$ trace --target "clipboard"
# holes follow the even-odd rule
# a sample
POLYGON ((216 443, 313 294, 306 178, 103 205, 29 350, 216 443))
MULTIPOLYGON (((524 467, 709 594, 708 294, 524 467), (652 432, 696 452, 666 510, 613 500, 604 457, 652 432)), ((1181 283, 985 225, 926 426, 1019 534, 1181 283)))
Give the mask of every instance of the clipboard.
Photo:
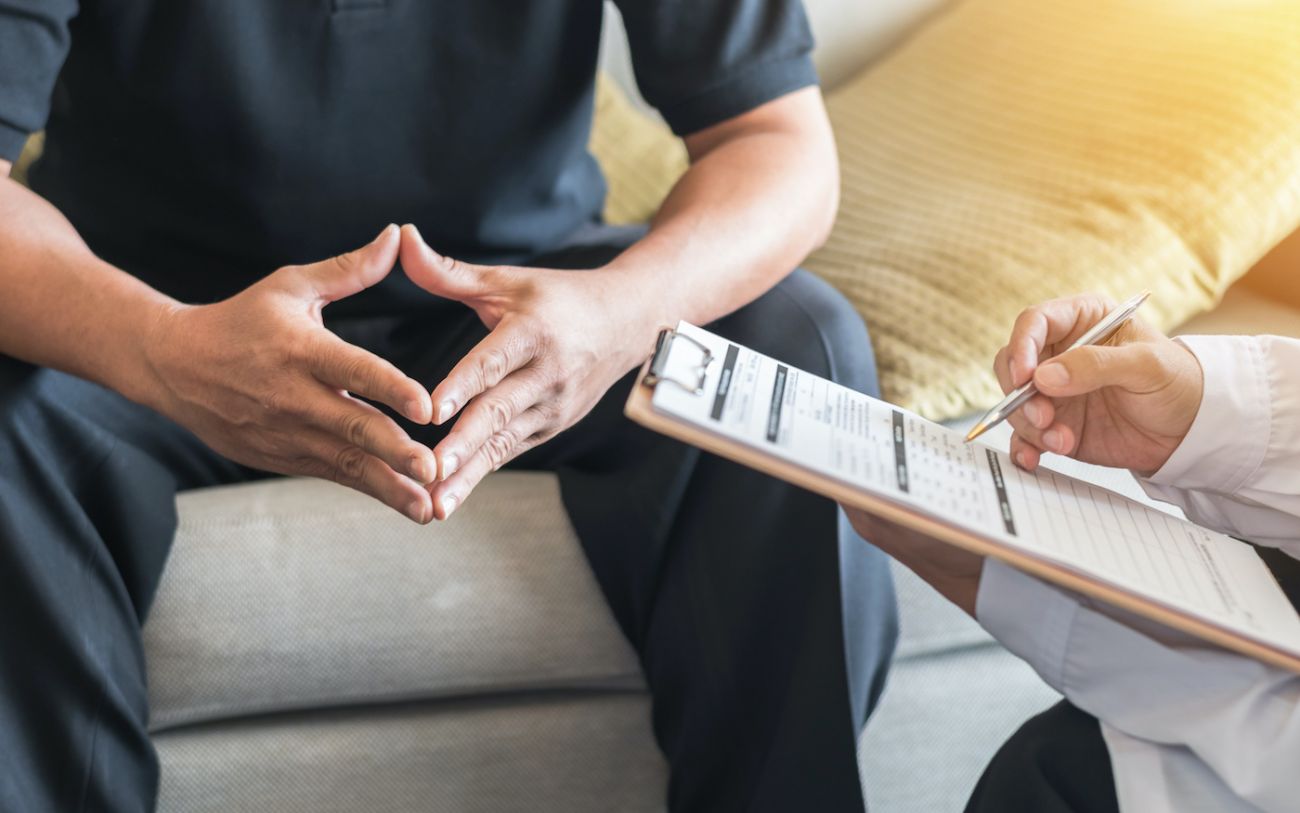
POLYGON ((702 396, 709 367, 717 361, 716 354, 698 340, 676 330, 667 327, 659 333, 654 350, 641 369, 625 405, 625 415, 642 426, 776 478, 982 556, 991 557, 1052 584, 1111 605, 1272 666, 1300 673, 1300 651, 1251 637, 1163 604, 1141 593, 1128 590, 931 515, 920 512, 907 505, 882 497, 746 444, 697 427, 655 409, 653 395, 657 387, 673 387, 702 396), (668 354, 678 342, 685 342, 698 356, 698 363, 685 375, 667 370, 668 354))

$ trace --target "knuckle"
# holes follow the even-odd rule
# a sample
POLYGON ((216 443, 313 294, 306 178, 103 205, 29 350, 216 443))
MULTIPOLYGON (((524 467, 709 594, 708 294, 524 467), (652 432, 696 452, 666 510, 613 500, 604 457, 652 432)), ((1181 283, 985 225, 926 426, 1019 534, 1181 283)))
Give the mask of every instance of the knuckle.
POLYGON ((358 356, 350 358, 344 362, 345 379, 351 386, 356 387, 364 392, 371 391, 374 380, 376 376, 373 365, 366 358, 358 356))
POLYGON ((282 389, 276 388, 267 393, 261 400, 261 404, 263 411, 273 417, 288 414, 291 402, 282 389))
POLYGON ((509 371, 509 357, 504 349, 497 347, 489 347, 484 350, 479 359, 478 369, 484 387, 490 386, 494 383, 501 380, 509 371))
POLYGON ((282 353, 285 362, 292 366, 297 366, 311 363, 315 358, 313 344, 307 336, 297 333, 286 340, 282 345, 282 353))
POLYGON ((367 439, 370 420, 369 416, 360 412, 352 412, 343 419, 342 434, 345 440, 354 446, 360 447, 364 445, 367 439))
POLYGON ((335 479, 333 473, 332 463, 325 461, 306 453, 296 455, 288 461, 291 468, 291 473, 322 479, 331 480, 335 479))
POLYGON ((434 264, 437 270, 449 276, 456 276, 464 273, 464 264, 453 257, 438 253, 434 253, 434 264))
POLYGON ((483 407, 494 430, 500 430, 507 426, 513 416, 514 411, 511 404, 504 398, 498 397, 492 397, 485 400, 483 407))
POLYGON ((302 350, 304 357, 311 369, 319 374, 331 375, 338 364, 340 353, 339 348, 329 341, 322 340, 311 342, 304 342, 302 350))
POLYGON ((517 445, 518 441, 510 430, 506 429, 493 434, 485 444, 485 451, 489 462, 496 466, 506 461, 517 445))
POLYGON ((359 261, 355 252, 345 252, 334 257, 333 262, 338 269, 345 274, 349 274, 356 270, 359 261))
POLYGON ((1018 315, 1015 321, 1013 329, 1016 333, 1021 332, 1026 329, 1042 315, 1042 305, 1033 305, 1023 309, 1018 315))
POLYGON ((348 485, 354 485, 361 482, 364 476, 366 455, 364 451, 354 446, 350 446, 340 449, 336 454, 333 463, 332 479, 341 484, 348 485))
POLYGON ((547 400, 539 403, 533 408, 539 421, 545 424, 549 424, 559 419, 561 411, 559 403, 554 400, 547 400))

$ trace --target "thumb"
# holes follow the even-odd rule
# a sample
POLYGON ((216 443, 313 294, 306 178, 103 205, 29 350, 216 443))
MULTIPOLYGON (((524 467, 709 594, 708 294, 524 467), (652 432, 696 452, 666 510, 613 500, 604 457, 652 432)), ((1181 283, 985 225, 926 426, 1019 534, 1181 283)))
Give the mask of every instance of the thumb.
POLYGON ((400 258, 403 269, 412 282, 432 295, 464 302, 474 299, 488 292, 489 288, 487 276, 488 268, 456 260, 438 253, 428 246, 415 226, 407 223, 401 230, 400 258))
POLYGON ((359 249, 319 262, 306 266, 301 269, 318 298, 326 302, 332 302, 355 294, 374 285, 386 277, 396 262, 399 243, 399 233, 396 225, 390 224, 369 244, 359 249))
POLYGON ((1079 347, 1068 351, 1039 366, 1034 374, 1033 380, 1039 391, 1050 397, 1066 397, 1082 395, 1107 387, 1116 387, 1136 393, 1150 392, 1164 385, 1165 369, 1152 345, 1143 341, 1120 346, 1096 345, 1079 347))

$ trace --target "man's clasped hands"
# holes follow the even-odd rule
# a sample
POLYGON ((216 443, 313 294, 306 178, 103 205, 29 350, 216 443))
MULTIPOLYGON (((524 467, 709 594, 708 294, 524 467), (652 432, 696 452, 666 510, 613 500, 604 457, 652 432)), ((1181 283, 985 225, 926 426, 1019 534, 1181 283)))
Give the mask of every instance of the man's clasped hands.
POLYGON ((212 304, 170 306, 159 314, 141 350, 147 379, 134 384, 141 401, 192 430, 209 446, 239 463, 267 471, 331 479, 368 494, 420 523, 447 518, 489 472, 576 423, 620 377, 637 364, 638 341, 614 340, 639 327, 629 312, 618 274, 472 265, 434 253, 413 226, 389 226, 368 246, 321 262, 282 268, 232 298, 212 304), (462 302, 472 308, 491 332, 431 391, 387 361, 339 338, 324 326, 322 312, 327 305, 379 283, 399 262, 411 281, 432 295, 462 302), (370 402, 385 405, 415 425, 455 423, 433 450, 413 439, 401 425, 370 402))

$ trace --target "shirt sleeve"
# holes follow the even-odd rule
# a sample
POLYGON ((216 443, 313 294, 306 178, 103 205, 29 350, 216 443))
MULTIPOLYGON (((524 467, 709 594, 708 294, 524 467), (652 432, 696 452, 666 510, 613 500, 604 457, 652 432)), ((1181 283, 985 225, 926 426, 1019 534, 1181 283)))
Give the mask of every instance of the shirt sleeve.
POLYGON ((1188 749, 1235 795, 1266 811, 1292 811, 1300 788, 1294 769, 1300 762, 1300 676, 1203 644, 1195 639, 1124 612, 1092 603, 991 559, 984 566, 977 602, 977 618, 996 638, 1035 669, 1045 681, 1079 707, 1118 730, 1142 741, 1188 749))
POLYGON ((627 32, 633 66, 639 88, 647 101, 658 109, 675 133, 682 136, 712 126, 795 90, 818 83, 811 57, 813 39, 801 1, 791 0, 616 0, 627 32))
POLYGON ((13 161, 18 157, 29 135, 44 127, 49 113, 51 94, 70 47, 69 22, 78 10, 77 0, 0 0, 0 160, 13 161))
POLYGON ((1179 339, 1197 356, 1204 374, 1203 403, 1186 437, 1163 467, 1149 479, 1138 481, 1150 496, 1178 505, 1197 523, 1260 544, 1275 546, 1300 559, 1300 340, 1271 336, 1245 337, 1190 336, 1179 339))

